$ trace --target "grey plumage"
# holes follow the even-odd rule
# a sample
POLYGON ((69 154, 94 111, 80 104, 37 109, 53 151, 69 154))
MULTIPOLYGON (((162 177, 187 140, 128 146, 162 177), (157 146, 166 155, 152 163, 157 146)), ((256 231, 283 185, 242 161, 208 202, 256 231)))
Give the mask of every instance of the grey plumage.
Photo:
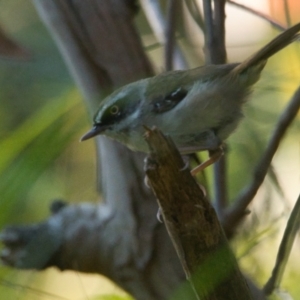
POLYGON ((117 140, 134 150, 148 152, 148 148, 143 138, 144 126, 159 128, 162 132, 171 136, 181 153, 190 153, 202 150, 210 150, 218 148, 222 142, 234 131, 242 117, 242 106, 250 94, 252 86, 257 82, 268 58, 276 53, 298 38, 299 23, 279 35, 265 46, 243 62, 235 64, 211 65, 204 66, 189 70, 168 72, 132 83, 119 89, 103 100, 94 118, 94 128, 82 137, 82 141, 99 134, 103 134, 117 140))

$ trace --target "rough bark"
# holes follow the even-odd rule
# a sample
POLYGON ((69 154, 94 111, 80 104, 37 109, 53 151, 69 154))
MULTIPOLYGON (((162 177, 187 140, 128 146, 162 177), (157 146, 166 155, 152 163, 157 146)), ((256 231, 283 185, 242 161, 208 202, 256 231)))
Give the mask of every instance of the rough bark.
POLYGON ((156 129, 152 130, 149 129, 146 135, 146 139, 149 144, 151 150, 146 170, 149 182, 158 200, 163 219, 186 274, 199 299, 207 300, 236 299, 252 299, 246 282, 240 271, 235 257, 227 241, 214 209, 209 202, 201 189, 186 167, 180 155, 173 142, 169 139, 164 137, 161 132, 156 129))

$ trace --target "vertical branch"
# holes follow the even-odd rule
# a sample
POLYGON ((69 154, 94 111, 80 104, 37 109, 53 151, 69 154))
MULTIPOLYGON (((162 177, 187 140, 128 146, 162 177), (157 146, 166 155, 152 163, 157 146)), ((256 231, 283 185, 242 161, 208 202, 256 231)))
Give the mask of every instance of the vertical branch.
POLYGON ((175 45, 176 23, 179 11, 179 4, 181 0, 169 0, 168 5, 168 13, 166 27, 166 31, 165 36, 166 34, 165 55, 165 67, 166 71, 172 70, 173 68, 173 60, 175 45))
POLYGON ((203 0, 204 21, 205 23, 205 54, 206 58, 205 60, 207 64, 211 64, 212 62, 212 54, 213 50, 212 50, 214 42, 214 27, 213 16, 212 5, 211 0, 203 0))
POLYGON ((290 27, 292 23, 291 22, 291 18, 289 10, 288 0, 283 0, 284 4, 284 9, 285 17, 288 27, 290 27))
MULTIPOLYGON (((162 12, 161 6, 159 1, 145 0, 140 0, 140 4, 147 19, 150 27, 152 28, 153 33, 160 44, 165 45, 166 41, 166 37, 165 26, 166 22, 165 17, 162 12)), ((174 64, 174 68, 179 69, 187 69, 188 65, 183 53, 179 46, 175 42, 174 48, 175 46, 174 53, 174 58, 173 62, 174 64)))
MULTIPOLYGON (((75 210, 75 221, 68 224, 71 233, 70 243, 65 247, 65 239, 63 239, 62 251, 54 258, 63 263, 64 268, 74 269, 72 262, 84 260, 82 271, 103 273, 133 295, 137 299, 167 299, 184 278, 184 274, 181 269, 176 255, 163 224, 159 224, 155 217, 157 205, 150 190, 143 184, 144 172, 142 168, 144 155, 133 152, 121 145, 99 136, 96 140, 97 146, 98 170, 102 194, 105 198, 105 204, 92 206, 91 214, 85 219, 75 210), (84 244, 86 251, 78 251, 77 243, 86 237, 84 244), (163 275, 168 269, 168 276, 163 275), (89 253, 88 261, 85 253, 89 253), (105 223, 98 223, 103 219, 105 223), (86 219, 89 225, 85 226, 86 219), (101 272, 104 267, 106 272, 101 272), (65 261, 70 262, 67 266, 65 261)), ((114 0, 110 1, 94 0, 79 1, 75 0, 34 0, 35 5, 57 44, 92 113, 108 90, 154 74, 133 21, 135 11, 130 4, 134 1, 114 0)))
POLYGON ((191 16, 196 23, 203 32, 204 30, 204 20, 198 4, 196 1, 197 0, 190 0, 185 2, 186 7, 188 10, 191 16))
POLYGON ((214 193, 214 206, 218 215, 219 219, 223 219, 224 210, 226 209, 228 201, 227 192, 227 180, 226 182, 227 176, 226 177, 227 171, 227 169, 226 152, 225 153, 213 166, 214 174, 214 180, 213 182, 215 195, 214 193))
MULTIPOLYGON (((226 62, 225 33, 225 0, 214 0, 214 12, 212 9, 212 0, 204 0, 203 4, 205 20, 205 43, 206 63, 213 64, 222 64, 226 62)), ((221 216, 227 203, 226 169, 226 158, 224 154, 219 161, 214 164, 214 180, 215 202, 215 207, 219 217, 221 216)))
POLYGON ((214 53, 213 59, 213 63, 217 64, 221 64, 226 63, 227 58, 226 57, 225 36, 225 20, 226 16, 225 11, 225 5, 226 1, 224 0, 214 0, 214 9, 215 13, 214 20, 215 30, 214 30, 216 46, 214 53))
POLYGON ((226 62, 225 36, 225 0, 214 0, 214 11, 212 8, 212 0, 204 0, 203 4, 205 23, 205 38, 206 64, 222 64, 226 62))

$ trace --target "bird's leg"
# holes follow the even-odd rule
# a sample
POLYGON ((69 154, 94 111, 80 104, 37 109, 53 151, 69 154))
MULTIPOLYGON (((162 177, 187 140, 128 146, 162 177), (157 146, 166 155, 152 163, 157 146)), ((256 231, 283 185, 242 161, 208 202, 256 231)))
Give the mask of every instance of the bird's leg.
POLYGON ((222 145, 216 149, 212 150, 209 150, 209 158, 205 161, 193 169, 191 171, 191 175, 194 176, 205 169, 207 167, 216 162, 224 153, 222 145))

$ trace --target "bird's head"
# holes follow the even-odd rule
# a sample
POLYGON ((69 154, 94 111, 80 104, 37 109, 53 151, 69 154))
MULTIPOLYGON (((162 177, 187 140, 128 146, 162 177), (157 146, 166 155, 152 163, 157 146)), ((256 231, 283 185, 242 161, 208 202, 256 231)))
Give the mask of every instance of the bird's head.
POLYGON ((129 84, 119 89, 114 92, 109 96, 104 99, 94 117, 94 124, 93 128, 84 135, 81 139, 82 142, 93 137, 97 135, 102 134, 110 136, 114 136, 119 133, 128 130, 136 124, 135 120, 138 119, 138 115, 140 112, 139 107, 141 103, 145 88, 145 80, 142 80, 129 84))

